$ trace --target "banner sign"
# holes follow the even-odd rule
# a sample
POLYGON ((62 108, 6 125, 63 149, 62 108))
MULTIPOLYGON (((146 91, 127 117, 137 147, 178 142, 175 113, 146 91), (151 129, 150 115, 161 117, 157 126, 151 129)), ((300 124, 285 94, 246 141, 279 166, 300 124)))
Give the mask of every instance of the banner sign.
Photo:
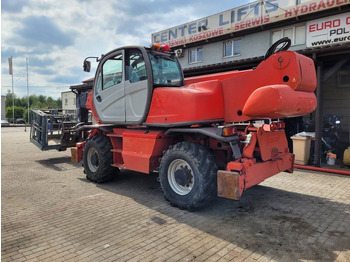
POLYGON ((254 2, 194 21, 174 27, 152 34, 152 43, 157 43, 166 44, 170 47, 179 46, 223 35, 229 34, 248 29, 257 27, 295 17, 325 10, 349 4, 350 0, 260 0, 254 2))
POLYGON ((308 21, 306 27, 306 45, 309 49, 309 47, 316 47, 328 45, 339 44, 350 42, 350 12, 341 14, 320 19, 308 21))

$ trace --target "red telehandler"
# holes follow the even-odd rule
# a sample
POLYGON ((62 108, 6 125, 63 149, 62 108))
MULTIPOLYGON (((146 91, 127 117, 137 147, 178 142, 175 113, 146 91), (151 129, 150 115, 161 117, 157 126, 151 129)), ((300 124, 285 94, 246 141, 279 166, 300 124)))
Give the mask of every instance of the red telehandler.
POLYGON ((84 60, 84 71, 90 71, 91 63, 87 60, 93 58, 99 62, 95 76, 92 90, 76 90, 80 122, 73 125, 69 122, 55 121, 51 115, 37 115, 32 124, 31 140, 42 149, 48 149, 47 142, 53 130, 54 121, 60 123, 59 130, 60 141, 55 148, 61 150, 71 147, 73 161, 78 162, 83 161, 84 170, 88 179, 98 183, 112 179, 121 168, 145 173, 158 172, 160 184, 166 198, 171 204, 180 208, 190 210, 202 207, 217 195, 238 200, 245 190, 282 171, 293 172, 294 155, 289 152, 283 123, 280 119, 299 116, 310 113, 316 108, 316 98, 314 92, 316 85, 316 76, 313 60, 298 53, 287 51, 290 45, 290 39, 282 39, 270 47, 263 60, 254 70, 235 71, 185 78, 176 56, 167 47, 156 44, 150 48, 133 46, 116 49, 99 58, 90 56, 84 60), (95 123, 88 122, 87 114, 91 111, 95 123), (268 124, 256 124, 254 120, 267 120, 268 124))

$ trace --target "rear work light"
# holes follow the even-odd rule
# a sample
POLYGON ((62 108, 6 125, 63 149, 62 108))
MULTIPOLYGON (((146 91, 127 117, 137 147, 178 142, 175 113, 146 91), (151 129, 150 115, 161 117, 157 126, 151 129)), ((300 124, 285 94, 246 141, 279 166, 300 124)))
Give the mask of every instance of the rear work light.
POLYGON ((158 43, 154 43, 156 44, 152 44, 151 49, 157 51, 161 51, 168 52, 170 48, 169 47, 168 45, 162 45, 158 43))
POLYGON ((165 51, 168 52, 169 50, 169 46, 167 45, 161 45, 160 48, 161 51, 165 51))

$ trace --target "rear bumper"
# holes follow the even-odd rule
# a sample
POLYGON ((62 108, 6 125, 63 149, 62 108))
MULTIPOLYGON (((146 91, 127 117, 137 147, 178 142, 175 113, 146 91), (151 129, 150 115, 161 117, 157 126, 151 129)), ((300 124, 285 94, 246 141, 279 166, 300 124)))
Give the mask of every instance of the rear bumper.
POLYGON ((294 154, 288 153, 284 154, 280 154, 275 160, 270 160, 262 162, 257 162, 253 159, 244 158, 228 163, 227 170, 219 170, 217 174, 218 196, 235 200, 239 200, 245 190, 258 184, 270 177, 284 171, 293 172, 294 158, 294 154))

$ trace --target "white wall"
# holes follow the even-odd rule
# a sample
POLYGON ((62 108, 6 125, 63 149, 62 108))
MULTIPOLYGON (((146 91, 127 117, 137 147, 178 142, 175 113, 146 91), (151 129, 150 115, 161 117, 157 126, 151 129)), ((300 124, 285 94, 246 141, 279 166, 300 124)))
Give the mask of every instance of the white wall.
POLYGON ((69 110, 76 110, 76 94, 70 91, 66 91, 68 92, 62 92, 61 95, 62 105, 63 113, 65 113, 69 110))

